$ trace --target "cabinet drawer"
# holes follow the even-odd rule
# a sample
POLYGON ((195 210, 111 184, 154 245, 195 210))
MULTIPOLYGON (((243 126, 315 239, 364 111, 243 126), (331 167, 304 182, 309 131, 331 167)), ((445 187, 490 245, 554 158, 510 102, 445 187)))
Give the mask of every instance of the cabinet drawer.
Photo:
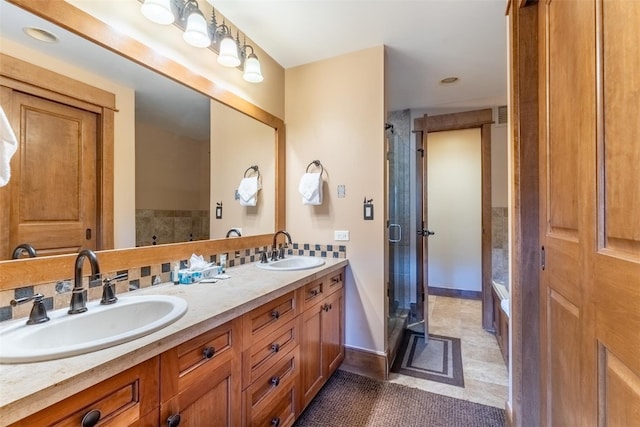
POLYGON ((272 366, 284 357, 293 349, 298 346, 300 333, 299 318, 297 317, 279 328, 271 334, 259 340, 243 353, 243 367, 244 371, 243 380, 243 388, 245 388, 256 379, 270 370, 272 366))
POLYGON ((301 294, 300 298, 303 302, 303 309, 306 310, 307 309, 322 299, 325 295, 325 286, 328 278, 322 278, 309 283, 302 288, 301 289, 301 294))
POLYGON ((246 390, 244 394, 246 413, 260 413, 266 408, 274 405, 274 396, 283 390, 289 389, 291 385, 296 383, 299 375, 299 348, 296 347, 288 353, 276 363, 266 372, 252 383, 246 390))
POLYGON ((291 292, 251 311, 243 316, 243 323, 244 333, 243 340, 245 349, 249 348, 257 341, 270 334, 297 316, 299 312, 295 292, 291 292))
POLYGON ((148 361, 129 369, 90 388, 14 424, 12 426, 80 426, 85 416, 99 416, 99 424, 112 426, 147 425, 152 426, 158 423, 158 411, 157 380, 159 373, 159 367, 158 356, 148 361))
POLYGON ((343 288, 344 278, 344 268, 338 272, 327 277, 325 281, 326 282, 325 287, 325 293, 328 295, 343 288))
POLYGON ((236 319, 220 326, 167 351, 161 355, 162 384, 161 395, 161 401, 163 402, 182 391, 204 381, 220 366, 232 359, 241 356, 240 319, 236 319))
POLYGON ((296 415, 296 410, 297 388, 294 380, 284 388, 276 393, 268 399, 263 407, 256 411, 246 410, 247 421, 246 425, 252 427, 288 427, 293 425, 296 415))

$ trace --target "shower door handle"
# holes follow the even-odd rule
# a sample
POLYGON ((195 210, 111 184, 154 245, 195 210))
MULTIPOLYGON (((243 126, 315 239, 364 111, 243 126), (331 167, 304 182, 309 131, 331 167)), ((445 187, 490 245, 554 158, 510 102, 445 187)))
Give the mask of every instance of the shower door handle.
POLYGON ((389 242, 394 243, 400 242, 402 238, 402 229, 400 224, 390 224, 389 227, 389 242), (391 231, 393 227, 394 228, 398 230, 397 234, 396 239, 392 239, 391 235, 391 231))
POLYGON ((431 231, 427 229, 422 229, 424 230, 419 230, 418 229, 417 234, 421 236, 426 237, 433 235, 435 235, 435 232, 431 231))

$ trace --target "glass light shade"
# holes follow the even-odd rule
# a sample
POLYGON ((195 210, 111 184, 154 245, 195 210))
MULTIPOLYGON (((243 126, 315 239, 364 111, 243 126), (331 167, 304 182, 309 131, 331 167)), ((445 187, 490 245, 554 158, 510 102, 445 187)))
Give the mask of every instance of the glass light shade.
POLYGON ((156 23, 166 25, 172 24, 175 18, 171 8, 170 0, 145 0, 141 7, 141 13, 148 19, 156 23))
POLYGON ((258 83, 263 81, 263 77, 261 73, 261 67, 257 57, 253 52, 247 58, 245 62, 244 72, 243 76, 244 80, 253 83, 258 83))
POLYGON ((188 16, 186 28, 182 38, 189 44, 195 47, 206 48, 212 43, 208 33, 206 20, 200 11, 196 9, 188 16))
POLYGON ((228 67, 236 67, 240 65, 240 60, 238 56, 238 48, 236 43, 230 35, 226 35, 221 42, 217 62, 222 65, 228 67))

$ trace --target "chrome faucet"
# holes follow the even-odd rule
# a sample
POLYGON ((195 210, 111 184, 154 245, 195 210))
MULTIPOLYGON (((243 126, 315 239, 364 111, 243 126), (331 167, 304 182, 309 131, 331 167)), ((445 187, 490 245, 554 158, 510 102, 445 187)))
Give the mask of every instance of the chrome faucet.
POLYGON ((35 258, 37 255, 35 248, 31 245, 27 243, 25 243, 18 245, 14 250, 12 255, 12 259, 19 259, 22 253, 26 252, 30 258, 35 258))
POLYGON ((285 248, 292 244, 292 240, 290 234, 284 230, 280 230, 275 233, 273 238, 272 253, 271 260, 274 261, 280 259, 285 258, 285 248), (280 246, 279 251, 276 246, 277 242, 277 237, 281 234, 285 235, 287 239, 284 246, 280 246))
POLYGON ((84 249, 79 252, 75 262, 75 267, 74 286, 72 293, 70 307, 68 311, 69 314, 75 314, 87 311, 86 305, 87 295, 87 290, 83 288, 82 281, 82 271, 85 258, 87 258, 91 264, 92 274, 89 279, 90 284, 96 281, 99 281, 100 271, 97 258, 94 252, 88 249, 84 249))

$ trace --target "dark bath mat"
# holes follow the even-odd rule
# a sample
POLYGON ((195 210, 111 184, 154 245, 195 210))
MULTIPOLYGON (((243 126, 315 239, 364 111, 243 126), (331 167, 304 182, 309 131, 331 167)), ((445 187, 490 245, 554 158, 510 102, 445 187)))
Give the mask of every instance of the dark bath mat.
POLYGON ((424 427, 428 426, 439 427, 501 427, 505 425, 505 413, 502 409, 444 396, 397 384, 373 379, 338 369, 296 422, 293 427, 374 427, 381 426, 424 427))

